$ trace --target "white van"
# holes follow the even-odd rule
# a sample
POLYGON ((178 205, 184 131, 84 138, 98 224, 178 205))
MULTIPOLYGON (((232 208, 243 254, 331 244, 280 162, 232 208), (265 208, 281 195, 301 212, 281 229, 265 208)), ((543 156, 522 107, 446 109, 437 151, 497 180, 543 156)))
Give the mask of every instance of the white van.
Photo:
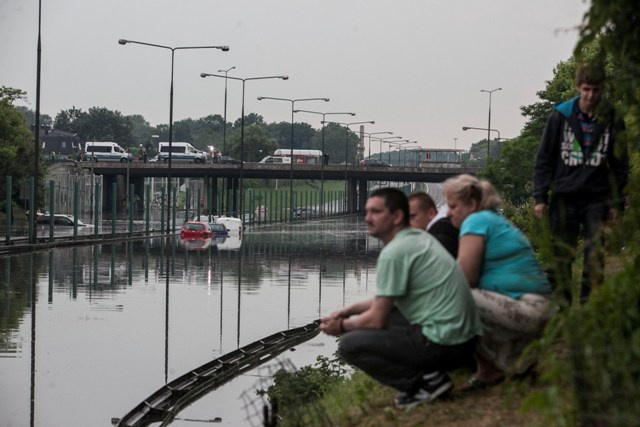
MULTIPOLYGON (((171 157, 172 161, 188 161, 196 163, 206 163, 207 159, 206 153, 197 149, 191 144, 187 142, 172 142, 171 147, 171 157)), ((158 161, 168 162, 170 149, 169 148, 169 142, 160 142, 158 149, 158 161)))
POLYGON ((85 150, 84 157, 86 160, 101 161, 109 161, 130 162, 133 160, 133 156, 125 150, 118 144, 114 142, 85 142, 85 150))
POLYGON ((269 156, 262 158, 262 160, 258 163, 273 164, 291 164, 291 157, 269 156))

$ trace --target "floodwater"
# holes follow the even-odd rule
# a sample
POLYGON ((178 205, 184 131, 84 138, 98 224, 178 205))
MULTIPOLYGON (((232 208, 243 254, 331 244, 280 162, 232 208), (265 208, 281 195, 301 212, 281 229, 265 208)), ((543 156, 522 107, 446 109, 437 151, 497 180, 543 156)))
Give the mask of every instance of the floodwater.
MULTIPOLYGON (((120 418, 164 384, 209 361, 276 332, 306 325, 330 311, 372 295, 375 289, 375 260, 382 244, 367 235, 362 217, 293 223, 250 229, 241 238, 231 237, 222 242, 149 239, 102 245, 65 248, 0 258, 0 379, 0 425, 5 426, 111 426, 113 418, 120 418)), ((172 425, 192 425, 216 419, 222 425, 261 425, 256 389, 267 387, 270 374, 285 362, 299 367, 314 362, 318 355, 331 356, 336 349, 335 339, 321 334, 260 367, 207 394, 180 413, 172 425)))

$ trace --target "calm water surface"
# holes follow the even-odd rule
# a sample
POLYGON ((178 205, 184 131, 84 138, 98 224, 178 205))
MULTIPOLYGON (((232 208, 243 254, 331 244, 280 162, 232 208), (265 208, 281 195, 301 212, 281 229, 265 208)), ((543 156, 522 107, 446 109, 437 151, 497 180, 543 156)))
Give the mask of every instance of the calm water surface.
MULTIPOLYGON (((0 426, 111 426, 111 418, 120 417, 167 382, 215 358, 281 330, 302 326, 333 310, 373 294, 375 286, 375 260, 382 245, 368 236, 361 217, 250 229, 242 238, 229 238, 223 242, 172 242, 152 239, 109 245, 64 248, 0 259, 0 378, 0 426)), ((265 386, 276 362, 271 362, 242 376, 203 397, 185 410, 172 425, 194 425, 193 420, 210 420, 220 416, 223 425, 259 425, 254 390, 265 386)), ((334 339, 321 335, 278 357, 277 363, 290 361, 297 366, 313 363, 318 355, 331 355, 336 347, 334 339)))

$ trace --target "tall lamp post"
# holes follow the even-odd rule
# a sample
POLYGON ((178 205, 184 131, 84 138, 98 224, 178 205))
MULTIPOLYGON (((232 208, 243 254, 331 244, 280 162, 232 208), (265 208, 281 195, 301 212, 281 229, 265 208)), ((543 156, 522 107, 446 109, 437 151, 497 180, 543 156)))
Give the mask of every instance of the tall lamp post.
MULTIPOLYGON (((390 142, 390 146, 392 144, 398 146, 399 154, 402 147, 403 146, 409 144, 414 144, 418 142, 416 141, 408 141, 408 140, 404 142, 390 142)), ((407 165, 406 164, 406 148, 405 151, 405 155, 403 159, 403 166, 407 165)))
MULTIPOLYGON (((283 75, 281 76, 267 76, 243 78, 216 74, 202 73, 199 75, 203 78, 210 77, 215 77, 224 78, 226 83, 227 79, 237 80, 242 82, 242 92, 241 115, 241 127, 240 150, 240 159, 241 163, 240 165, 239 194, 239 216, 244 222, 243 213, 243 186, 242 182, 243 178, 244 158, 244 134, 245 112, 244 110, 245 106, 245 85, 247 81, 255 80, 276 79, 288 80, 288 76, 283 75)), ((226 125, 226 118, 225 120, 225 127, 226 125)))
POLYGON ((228 72, 236 68, 235 66, 226 69, 218 70, 218 74, 224 72, 225 74, 224 78, 225 78, 224 104, 224 116, 223 139, 223 147, 222 154, 227 155, 226 148, 226 139, 227 117, 227 86, 228 72))
POLYGON ((119 39, 118 42, 120 45, 135 44, 159 48, 171 51, 171 66, 169 119, 169 137, 168 176, 168 187, 167 192, 168 210, 167 233, 168 233, 175 229, 175 223, 171 226, 171 182, 172 178, 171 174, 172 162, 173 124, 173 104, 174 82, 174 63, 175 51, 180 50, 211 49, 218 49, 225 52, 230 50, 228 46, 183 46, 173 47, 162 45, 144 42, 123 39, 119 39))
POLYGON ((387 131, 383 132, 375 132, 371 133, 363 132, 366 136, 367 135, 369 143, 368 144, 368 157, 371 158, 371 139, 373 135, 388 134, 390 135, 394 133, 393 132, 387 131))
POLYGON ((305 110, 295 110, 294 113, 302 112, 306 113, 322 115, 322 125, 321 136, 322 144, 321 142, 323 157, 321 163, 321 183, 320 206, 320 214, 321 218, 324 218, 324 182, 325 150, 325 121, 327 115, 347 115, 354 116, 357 114, 350 112, 326 112, 324 113, 315 111, 305 110))
POLYGON ((293 221, 293 207, 294 203, 293 188, 293 170, 294 158, 293 154, 294 136, 294 120, 295 102, 318 101, 330 102, 330 98, 304 98, 294 99, 271 97, 258 97, 257 100, 267 100, 286 101, 291 103, 291 140, 290 155, 291 159, 290 166, 290 176, 289 180, 290 194, 290 203, 289 207, 290 211, 290 221, 293 221))
POLYGON ((382 144, 387 142, 386 141, 386 140, 393 139, 397 139, 401 140, 402 138, 402 136, 391 136, 389 137, 381 138, 377 138, 379 141, 379 160, 382 161, 382 144))
POLYGON ((385 143, 389 145, 388 150, 388 163, 391 164, 391 148, 392 144, 405 143, 410 141, 407 139, 401 139, 403 140, 393 141, 385 141, 385 143))
POLYGON ((325 122, 328 123, 332 123, 341 125, 345 126, 346 130, 345 151, 345 170, 344 168, 345 176, 345 206, 347 213, 350 213, 349 205, 348 188, 348 153, 349 133, 350 129, 348 128, 352 125, 363 124, 375 124, 375 121, 361 121, 357 122, 344 123, 340 122, 325 122))
POLYGON ((483 89, 479 91, 481 92, 488 93, 489 95, 489 108, 488 113, 487 140, 487 160, 490 156, 490 143, 491 121, 491 105, 492 93, 498 91, 502 90, 502 88, 495 88, 497 89, 489 90, 485 90, 483 89))
MULTIPOLYGON (((490 132, 496 132, 498 136, 497 135, 497 140, 501 139, 500 135, 500 131, 496 129, 485 128, 475 127, 463 126, 462 129, 464 131, 470 130, 474 130, 487 131, 490 136, 490 132)), ((487 162, 489 158, 489 147, 487 150, 487 162)), ((487 144, 489 144, 489 140, 488 139, 487 144)))

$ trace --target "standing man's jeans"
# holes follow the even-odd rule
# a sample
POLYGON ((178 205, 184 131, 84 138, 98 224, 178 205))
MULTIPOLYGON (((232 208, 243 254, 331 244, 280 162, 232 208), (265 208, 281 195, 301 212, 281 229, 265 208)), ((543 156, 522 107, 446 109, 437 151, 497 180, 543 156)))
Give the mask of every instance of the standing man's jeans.
POLYGON ((575 196, 556 196, 551 199, 549 210, 550 227, 554 238, 554 249, 555 261, 554 282, 555 286, 563 286, 565 295, 570 298, 569 287, 571 283, 571 266, 574 260, 581 224, 584 231, 584 244, 583 271, 580 292, 580 300, 586 300, 593 286, 602 283, 604 274, 603 236, 599 232, 601 227, 607 220, 609 212, 609 207, 606 202, 596 202, 575 196))
POLYGON ((473 354, 475 347, 475 338, 459 345, 445 346, 434 343, 425 338, 418 325, 410 325, 398 310, 394 309, 391 313, 387 326, 383 329, 360 329, 347 332, 340 338, 339 351, 340 355, 350 364, 359 368, 382 384, 395 388, 401 391, 414 391, 421 385, 423 375, 437 371, 444 372, 464 366, 470 366, 473 361, 473 354))

